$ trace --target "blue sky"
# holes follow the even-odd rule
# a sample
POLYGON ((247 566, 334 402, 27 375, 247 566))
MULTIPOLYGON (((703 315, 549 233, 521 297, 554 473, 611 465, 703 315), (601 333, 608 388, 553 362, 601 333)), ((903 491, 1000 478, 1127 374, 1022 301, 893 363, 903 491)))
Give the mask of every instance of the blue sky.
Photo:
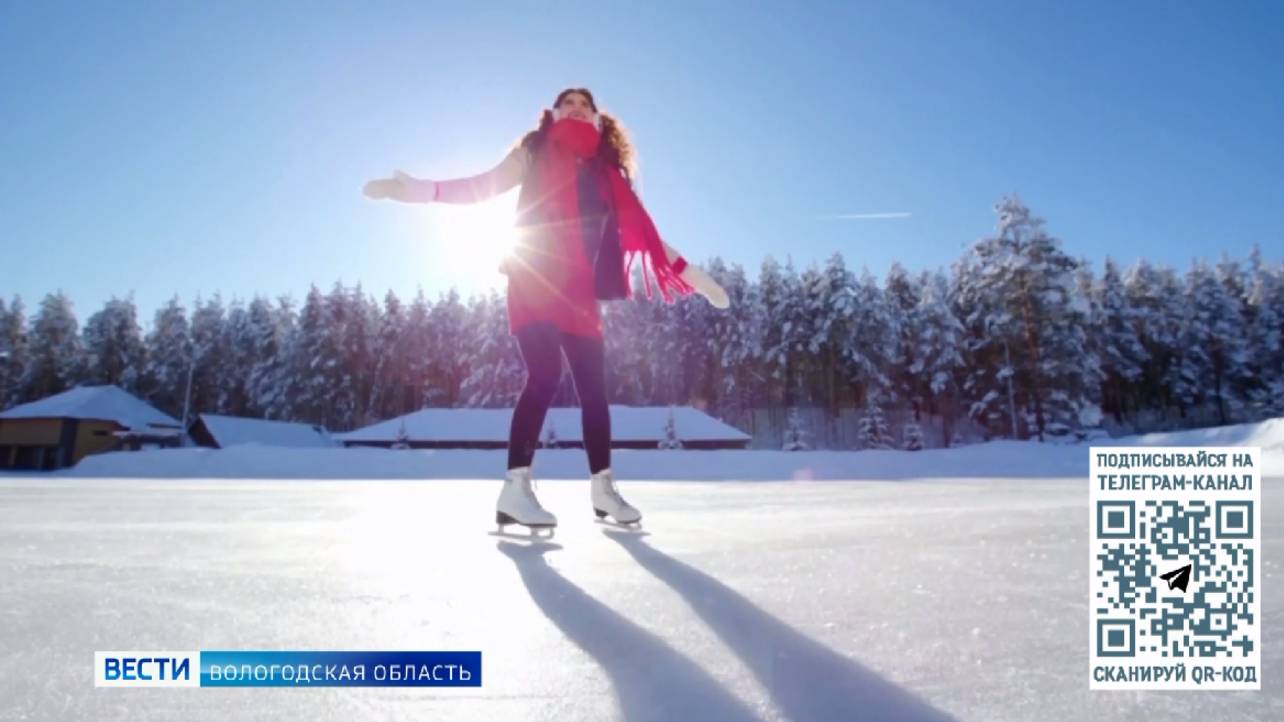
POLYGON ((512 211, 515 193, 477 210, 368 201, 361 184, 396 168, 437 180, 479 172, 493 165, 564 86, 585 85, 627 126, 640 152, 642 197, 666 240, 696 261, 717 255, 755 271, 767 254, 805 266, 841 251, 851 266, 883 275, 894 260, 913 270, 949 265, 971 242, 994 231, 993 203, 1016 191, 1073 255, 1131 263, 1140 256, 1184 269, 1193 257, 1244 256, 1255 241, 1274 260, 1284 252, 1284 3, 980 1, 803 3, 432 3, 28 3, 0 0, 0 297, 21 295, 30 313, 49 290, 69 293, 82 322, 110 296, 133 293, 146 327, 156 307, 175 293, 190 307, 194 297, 304 296, 309 285, 358 284, 374 295, 504 288, 477 231, 512 211), (841 214, 901 214, 892 218, 838 219, 841 214))

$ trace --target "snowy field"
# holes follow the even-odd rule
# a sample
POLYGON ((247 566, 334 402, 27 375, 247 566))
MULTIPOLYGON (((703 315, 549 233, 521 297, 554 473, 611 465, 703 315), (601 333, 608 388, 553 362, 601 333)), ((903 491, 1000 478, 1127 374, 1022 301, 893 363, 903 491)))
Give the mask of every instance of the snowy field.
MULTIPOLYGON (((0 475, 0 720, 235 719, 384 720, 1284 720, 1284 594, 1281 590, 1284 437, 1278 420, 1262 425, 1131 440, 1124 443, 1261 444, 1269 474, 1262 493, 1263 684, 1260 692, 1092 692, 1088 691, 1087 448, 1005 444, 912 454, 892 452, 798 455, 748 452, 741 467, 717 461, 740 452, 711 453, 684 478, 659 462, 649 465, 672 481, 622 481, 622 491, 644 512, 645 536, 611 531, 591 521, 581 451, 539 452, 547 472, 538 493, 562 523, 552 544, 510 541, 490 535, 497 480, 332 480, 334 459, 313 480, 236 478, 156 479, 0 475), (94 689, 91 664, 95 649, 482 650, 485 681, 480 689, 94 689), (754 481, 700 481, 718 474, 754 481)), ((628 479, 641 479, 647 452, 617 457, 628 479)), ((490 462, 419 452, 449 468, 490 462)), ((111 463, 136 463, 141 454, 117 454, 111 463)))

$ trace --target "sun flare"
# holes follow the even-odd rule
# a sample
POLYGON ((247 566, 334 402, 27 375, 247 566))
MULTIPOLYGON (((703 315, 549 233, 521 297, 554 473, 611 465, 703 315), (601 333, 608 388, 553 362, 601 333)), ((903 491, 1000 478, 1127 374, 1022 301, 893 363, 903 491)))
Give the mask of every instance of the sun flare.
POLYGON ((433 254, 442 263, 447 265, 458 274, 471 276, 497 274, 500 262, 512 249, 516 241, 513 202, 512 197, 501 197, 475 204, 438 204, 433 210, 432 220, 436 242, 433 254))

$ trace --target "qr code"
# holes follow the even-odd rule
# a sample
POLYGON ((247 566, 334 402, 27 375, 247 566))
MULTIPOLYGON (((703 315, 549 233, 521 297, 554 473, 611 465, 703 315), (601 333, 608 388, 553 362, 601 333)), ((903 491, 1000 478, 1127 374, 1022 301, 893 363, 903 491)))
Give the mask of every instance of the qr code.
POLYGON ((1253 638, 1255 581, 1252 518, 1252 501, 1220 501, 1156 499, 1097 502, 1096 611, 1101 628, 1096 640, 1098 657, 1133 657, 1141 655, 1175 658, 1206 657, 1249 657, 1256 651, 1253 638))
POLYGON ((1095 690, 1261 689, 1261 487, 1261 449, 1257 447, 1092 447, 1090 454, 1088 528, 1089 688, 1095 690))

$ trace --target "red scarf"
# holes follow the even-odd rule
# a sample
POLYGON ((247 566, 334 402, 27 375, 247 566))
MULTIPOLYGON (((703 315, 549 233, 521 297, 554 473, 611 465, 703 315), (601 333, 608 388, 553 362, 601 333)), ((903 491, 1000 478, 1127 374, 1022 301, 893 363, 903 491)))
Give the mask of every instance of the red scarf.
MULTIPOLYGON (((596 154, 602 136, 593 123, 573 118, 562 118, 549 128, 545 151, 537 154, 537 187, 549 195, 544 201, 560 220, 552 225, 559 233, 574 234, 560 239, 563 248, 583 247, 578 235, 580 228, 577 174, 578 160, 587 159, 596 154)), ((686 263, 680 259, 674 264, 669 262, 656 227, 618 167, 604 170, 608 199, 618 223, 619 237, 624 262, 621 269, 627 290, 632 298, 629 271, 634 260, 641 259, 647 297, 652 298, 651 283, 648 267, 655 278, 656 285, 665 301, 672 302, 671 294, 684 295, 692 293, 695 289, 679 275, 686 263)))

